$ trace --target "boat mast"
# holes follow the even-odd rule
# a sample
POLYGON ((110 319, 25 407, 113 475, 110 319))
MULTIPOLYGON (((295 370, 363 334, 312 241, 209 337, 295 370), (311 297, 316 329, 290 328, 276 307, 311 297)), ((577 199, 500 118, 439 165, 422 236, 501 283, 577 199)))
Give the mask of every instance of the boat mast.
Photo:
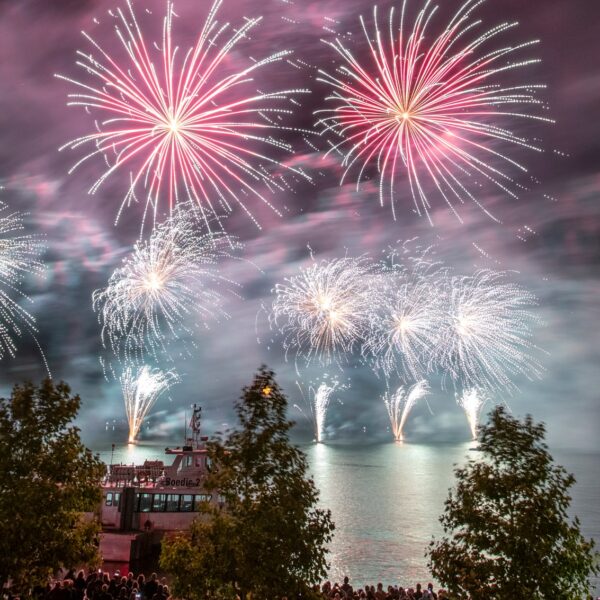
POLYGON ((188 444, 197 449, 200 445, 201 437, 201 412, 202 410, 200 406, 194 404, 192 407, 192 415, 190 420, 189 427, 191 431, 191 437, 187 438, 188 444))

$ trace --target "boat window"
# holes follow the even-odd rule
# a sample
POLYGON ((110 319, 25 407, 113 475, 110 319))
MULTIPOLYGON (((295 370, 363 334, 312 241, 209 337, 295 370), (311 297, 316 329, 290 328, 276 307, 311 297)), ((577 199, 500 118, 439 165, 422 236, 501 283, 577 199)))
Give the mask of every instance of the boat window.
POLYGON ((190 495, 186 494, 181 497, 181 509, 180 507, 181 512, 191 512, 193 508, 193 495, 190 495))
POLYGON ((212 496, 211 495, 203 494, 198 494, 200 495, 195 495, 194 504, 194 511, 198 511, 201 505, 210 502, 212 496))
POLYGON ((153 497, 152 512, 164 512, 166 503, 166 494, 155 494, 153 497))
POLYGON ((166 512, 179 512, 179 504, 180 496, 176 494, 167 494, 166 512))
POLYGON ((186 456, 186 463, 185 463, 187 467, 190 467, 193 463, 193 456, 186 456))
POLYGON ((113 493, 111 492, 109 492, 106 494, 105 505, 109 507, 113 505, 113 493))
POLYGON ((144 494, 139 494, 139 512, 150 512, 152 508, 152 494, 146 493, 142 493, 144 494))
POLYGON ((114 493, 113 500, 113 506, 119 507, 120 503, 120 498, 121 494, 119 493, 114 493))

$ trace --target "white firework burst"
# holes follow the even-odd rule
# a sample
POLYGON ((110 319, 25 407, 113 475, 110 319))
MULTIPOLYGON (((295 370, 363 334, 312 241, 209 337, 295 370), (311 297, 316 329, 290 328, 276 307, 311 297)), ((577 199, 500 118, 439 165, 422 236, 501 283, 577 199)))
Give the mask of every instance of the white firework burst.
MULTIPOLYGON (((38 346, 35 336, 37 331, 35 317, 20 305, 20 301, 32 301, 21 289, 27 275, 43 273, 42 255, 45 250, 45 245, 39 236, 25 233, 24 214, 17 211, 11 211, 4 203, 0 203, 0 360, 5 356, 14 357, 17 351, 17 340, 26 332, 32 336, 38 346)), ((42 352, 43 363, 48 367, 42 352)))
POLYGON ((450 377, 455 384, 462 383, 462 388, 494 389, 510 393, 518 389, 513 379, 519 376, 532 380, 541 376, 543 369, 533 355, 538 350, 533 343, 533 325, 539 321, 530 309, 538 304, 535 296, 516 284, 508 281, 506 273, 483 269, 470 276, 449 278, 447 295, 448 307, 446 322, 438 349, 438 361, 446 377, 450 377))
POLYGON ((296 275, 286 279, 284 284, 276 284, 271 318, 284 336, 284 346, 286 353, 291 352, 309 362, 316 357, 325 365, 343 361, 361 341, 367 326, 372 306, 373 280, 376 270, 372 262, 365 257, 355 258, 347 257, 314 263, 296 275))
POLYGON ((95 292, 93 296, 94 308, 98 313, 105 345, 109 344, 117 356, 130 360, 143 360, 144 355, 165 351, 171 342, 191 337, 195 328, 208 327, 211 322, 228 316, 224 308, 225 294, 234 293, 234 283, 220 273, 222 261, 233 258, 232 252, 240 245, 224 235, 207 232, 202 222, 191 205, 179 205, 169 219, 154 230, 149 240, 136 244, 132 253, 112 275, 106 288, 95 292))
POLYGON ((432 358, 436 349, 445 315, 443 278, 445 273, 438 262, 430 260, 426 251, 405 256, 401 263, 394 259, 392 265, 384 269, 378 279, 379 284, 376 296, 376 302, 370 314, 368 331, 363 346, 363 355, 371 364, 374 370, 383 372, 386 380, 396 373, 404 382, 417 381, 426 376, 432 367, 432 358))

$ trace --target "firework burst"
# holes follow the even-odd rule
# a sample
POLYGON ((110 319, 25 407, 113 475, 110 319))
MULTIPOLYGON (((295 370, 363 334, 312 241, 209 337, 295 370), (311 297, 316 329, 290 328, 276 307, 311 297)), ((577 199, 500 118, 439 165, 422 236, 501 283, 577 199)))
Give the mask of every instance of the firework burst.
POLYGON ((194 327, 208 327, 210 322, 228 316, 223 307, 225 293, 234 293, 234 284, 219 273, 222 260, 233 258, 232 253, 238 246, 230 237, 205 231, 203 222, 189 205, 179 205, 169 219, 154 230, 149 241, 136 244, 132 253, 111 276, 107 288, 94 292, 93 300, 102 328, 102 335, 105 345, 110 345, 117 356, 121 356, 128 360, 142 360, 147 353, 156 356, 157 351, 164 351, 172 341, 191 337, 194 327))
POLYGON ((383 400, 389 416, 393 434, 396 441, 403 441, 403 430, 409 414, 418 401, 425 397, 429 393, 430 389, 428 384, 425 380, 421 380, 409 388, 401 386, 393 393, 386 392, 383 397, 383 400))
POLYGON ((145 365, 140 368, 128 367, 123 371, 120 379, 129 427, 128 443, 134 443, 146 416, 161 395, 169 389, 179 379, 174 371, 162 371, 145 365))
POLYGON ((441 328, 445 315, 443 299, 443 276, 445 272, 438 263, 430 260, 425 251, 407 257, 403 262, 398 262, 392 257, 393 263, 381 271, 375 305, 369 317, 369 327, 362 347, 363 355, 372 365, 374 371, 382 371, 387 381, 395 372, 403 381, 418 381, 428 373, 432 365, 431 360, 438 343, 441 328))
MULTIPOLYGON (((14 357, 17 350, 17 340, 26 332, 32 335, 37 345, 35 318, 19 304, 18 299, 22 300, 31 301, 21 288, 26 276, 30 274, 41 274, 43 270, 43 264, 40 258, 46 248, 39 236, 23 234, 25 229, 23 221, 24 215, 18 212, 11 212, 7 206, 0 202, 0 360, 6 355, 14 357)), ((42 357, 47 370, 48 366, 42 352, 42 357)))
POLYGON ((305 394, 300 383, 296 382, 299 389, 308 408, 310 416, 297 404, 294 405, 302 414, 312 422, 314 430, 315 440, 318 443, 323 442, 325 422, 329 406, 335 392, 348 388, 349 386, 340 382, 338 378, 325 375, 321 380, 316 383, 311 383, 308 389, 308 393, 305 394))
POLYGON ((373 279, 376 267, 366 258, 345 258, 317 262, 304 269, 297 275, 276 286, 271 318, 283 335, 286 354, 290 351, 305 358, 308 364, 315 356, 324 364, 342 361, 362 339, 372 309, 373 279))
POLYGON ((473 440, 477 440, 477 431, 480 415, 483 407, 487 400, 482 391, 475 388, 470 388, 463 391, 462 395, 457 400, 458 403, 464 411, 468 421, 473 440))
POLYGON ((531 354, 537 349, 532 342, 532 326, 538 321, 530 309, 537 304, 535 297, 518 285, 506 281, 506 273, 482 269, 471 276, 449 278, 447 296, 448 307, 447 321, 440 339, 438 361, 445 374, 456 384, 461 381, 464 388, 499 389, 510 393, 516 389, 512 377, 525 375, 528 379, 539 378, 543 369, 531 354))
POLYGON ((283 128, 279 123, 289 109, 291 97, 306 90, 251 91, 250 87, 256 75, 272 63, 284 60, 290 52, 281 51, 233 72, 230 65, 232 52, 259 22, 260 18, 247 19, 237 29, 217 21, 221 0, 214 2, 195 45, 182 53, 173 41, 172 30, 175 13, 172 2, 168 2, 161 47, 150 48, 136 18, 131 1, 127 0, 125 9, 110 14, 116 19, 115 31, 127 57, 122 64, 88 35, 83 33, 97 55, 77 51, 79 65, 89 77, 84 82, 58 75, 80 90, 69 95, 69 105, 83 106, 89 113, 99 113, 95 132, 76 139, 63 146, 77 149, 82 146, 93 146, 92 150, 73 166, 71 171, 90 158, 99 155, 105 158, 108 168, 89 190, 93 194, 116 171, 129 170, 130 183, 119 212, 137 199, 136 191, 142 188, 145 199, 144 220, 149 212, 155 221, 160 202, 166 202, 169 211, 181 200, 193 200, 206 217, 231 211, 236 204, 254 219, 245 202, 246 197, 259 200, 275 210, 260 188, 283 189, 285 182, 269 171, 282 166, 264 150, 291 150, 288 146, 272 137, 283 128), (158 48, 159 64, 155 65, 152 54, 158 48))
POLYGON ((515 198, 517 185, 512 172, 525 172, 526 168, 496 148, 501 144, 524 147, 536 151, 541 150, 509 128, 508 121, 538 120, 551 121, 537 113, 545 106, 536 94, 544 85, 503 83, 503 76, 537 62, 537 59, 521 58, 522 53, 538 41, 494 47, 497 37, 518 25, 506 22, 479 32, 480 22, 471 15, 483 0, 466 0, 439 36, 430 36, 429 31, 436 6, 427 1, 409 27, 405 0, 398 16, 393 7, 390 11, 387 25, 382 31, 375 6, 373 34, 361 16, 361 24, 368 44, 370 60, 360 60, 339 39, 327 43, 337 52, 342 62, 335 75, 320 71, 320 79, 334 90, 328 98, 334 105, 319 112, 324 133, 333 132, 339 137, 330 150, 343 154, 344 182, 352 170, 357 172, 357 187, 374 166, 379 174, 379 195, 382 206, 388 194, 395 215, 395 186, 401 172, 408 181, 417 212, 430 218, 429 190, 439 194, 456 215, 455 205, 470 202, 480 205, 470 189, 487 181, 515 198))

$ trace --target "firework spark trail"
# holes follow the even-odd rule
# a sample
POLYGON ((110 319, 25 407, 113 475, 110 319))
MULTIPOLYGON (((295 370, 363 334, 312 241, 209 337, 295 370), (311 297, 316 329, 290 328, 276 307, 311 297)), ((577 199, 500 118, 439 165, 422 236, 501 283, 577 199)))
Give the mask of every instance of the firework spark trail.
POLYGON ((461 396, 456 399, 458 403, 464 411, 468 421, 473 440, 477 440, 477 432, 480 415, 484 404, 487 400, 482 391, 475 388, 469 388, 464 390, 461 396))
POLYGON ((321 383, 314 394, 314 411, 316 426, 316 439, 318 443, 322 442, 325 422, 327 412, 332 395, 336 388, 324 383, 321 383))
POLYGON ((387 381, 395 373, 404 381, 418 381, 430 372, 432 365, 432 357, 437 346, 442 325, 446 314, 443 299, 443 281, 446 272, 439 263, 429 258, 428 249, 412 253, 407 250, 400 263, 395 256, 391 256, 392 263, 381 271, 376 301, 370 314, 368 330, 362 348, 363 355, 371 365, 375 372, 382 371, 387 381))
POLYGON ((520 187, 507 171, 526 172, 526 168, 495 148, 496 142, 537 151, 542 150, 505 126, 504 121, 535 120, 553 122, 529 109, 545 109, 536 93, 545 86, 537 84, 502 84, 502 76, 540 61, 518 57, 538 40, 497 47, 487 46, 500 35, 513 29, 518 24, 505 22, 481 33, 475 33, 481 21, 473 19, 472 13, 483 0, 467 0, 437 37, 429 35, 428 29, 437 7, 428 1, 413 21, 412 30, 408 30, 405 12, 408 1, 404 0, 398 20, 394 8, 390 9, 387 35, 380 28, 376 6, 374 10, 374 33, 370 32, 361 16, 361 24, 369 47, 371 62, 362 62, 338 39, 326 43, 336 51, 342 62, 335 75, 320 70, 320 79, 334 90, 328 98, 333 104, 332 108, 320 110, 323 135, 333 132, 339 138, 329 151, 342 153, 344 172, 342 184, 353 170, 357 170, 357 188, 374 164, 379 173, 379 198, 383 206, 387 189, 395 219, 394 188, 401 170, 407 179, 417 212, 426 214, 431 222, 428 188, 437 192, 458 217, 455 206, 470 201, 483 208, 469 189, 487 180, 510 196, 516 197, 516 188, 520 187))
POLYGON ((44 267, 40 257, 45 250, 45 245, 39 236, 21 233, 25 230, 23 219, 25 215, 16 211, 11 211, 4 203, 0 203, 0 360, 6 356, 14 357, 17 351, 17 340, 26 332, 32 336, 41 353, 46 370, 50 373, 45 357, 35 336, 37 331, 35 317, 21 306, 16 298, 32 302, 30 298, 22 291, 22 285, 27 275, 43 273, 44 267))
POLYGON ((400 386, 393 394, 386 392, 383 397, 384 402, 389 416, 393 434, 396 441, 403 441, 403 430, 407 419, 412 409, 417 402, 429 394, 430 390, 429 384, 425 380, 421 380, 408 389, 404 386, 400 386))
POLYGON ((121 375, 120 379, 129 427, 129 443, 134 443, 146 416, 161 395, 179 380, 174 371, 162 371, 158 369, 152 369, 147 364, 139 368, 128 366, 121 375))
POLYGON ((105 345, 109 345, 117 356, 129 361, 143 360, 145 355, 150 354, 156 357, 158 352, 164 352, 170 343, 190 337, 194 327, 207 326, 211 321, 229 317, 223 307, 225 293, 234 293, 234 283, 220 274, 221 261, 233 258, 232 251, 240 247, 232 238, 216 233, 206 232, 202 218, 198 218, 192 204, 180 204, 166 222, 156 227, 148 242, 139 242, 134 248, 133 252, 112 275, 106 288, 93 293, 94 308, 98 313, 105 345))
POLYGON ((532 327, 538 320, 530 309, 538 303, 535 297, 520 286, 506 281, 506 273, 483 269, 470 276, 449 278, 447 296, 448 308, 447 319, 438 349, 436 359, 445 376, 451 378, 455 386, 460 383, 463 388, 473 387, 490 391, 497 390, 511 393, 518 388, 512 379, 516 376, 524 376, 531 380, 540 377, 543 369, 532 353, 538 350, 532 342, 532 327))
POLYGON ((361 340, 372 309, 372 285, 376 268, 371 261, 364 257, 356 258, 344 258, 316 262, 296 275, 286 279, 285 283, 275 285, 271 319, 283 334, 286 357, 289 351, 295 352, 296 358, 305 357, 307 364, 315 357, 326 365, 336 362, 342 362, 361 340))
MULTIPOLYGON (((308 390, 308 394, 305 394, 300 383, 296 383, 302 394, 304 401, 308 406, 310 411, 310 420, 313 425, 315 440, 318 444, 323 441, 326 416, 334 392, 349 388, 348 384, 343 384, 335 377, 329 378, 326 374, 322 380, 309 386, 308 390)), ((308 419, 308 415, 298 404, 293 405, 308 419)))
MULTIPOLYGON (((127 9, 117 11, 116 33, 127 55, 129 64, 122 64, 88 35, 83 34, 99 56, 79 51, 77 65, 86 71, 90 79, 81 81, 58 75, 81 90, 69 95, 69 105, 84 107, 90 113, 98 112, 102 117, 95 122, 97 131, 68 142, 62 149, 93 145, 94 149, 77 162, 70 172, 97 154, 105 158, 108 168, 89 190, 93 195, 112 174, 125 169, 130 169, 130 184, 119 212, 136 200, 136 189, 144 187, 145 198, 144 221, 149 210, 156 222, 160 201, 167 200, 169 212, 179 200, 194 200, 207 219, 239 206, 258 224, 243 201, 245 196, 257 199, 278 212, 260 190, 262 185, 272 191, 288 186, 280 176, 270 174, 269 170, 284 166, 259 148, 289 151, 290 147, 272 136, 286 128, 278 124, 290 110, 294 96, 307 90, 296 89, 261 92, 249 90, 254 77, 270 64, 286 59, 290 52, 282 51, 252 63, 246 68, 232 72, 229 65, 232 52, 262 18, 247 19, 237 29, 217 21, 221 0, 214 1, 195 45, 182 55, 172 39, 174 5, 168 1, 159 64, 156 68, 144 35, 135 15, 131 1, 126 0, 127 9)), ((286 167, 288 173, 307 177, 301 171, 286 167)))

